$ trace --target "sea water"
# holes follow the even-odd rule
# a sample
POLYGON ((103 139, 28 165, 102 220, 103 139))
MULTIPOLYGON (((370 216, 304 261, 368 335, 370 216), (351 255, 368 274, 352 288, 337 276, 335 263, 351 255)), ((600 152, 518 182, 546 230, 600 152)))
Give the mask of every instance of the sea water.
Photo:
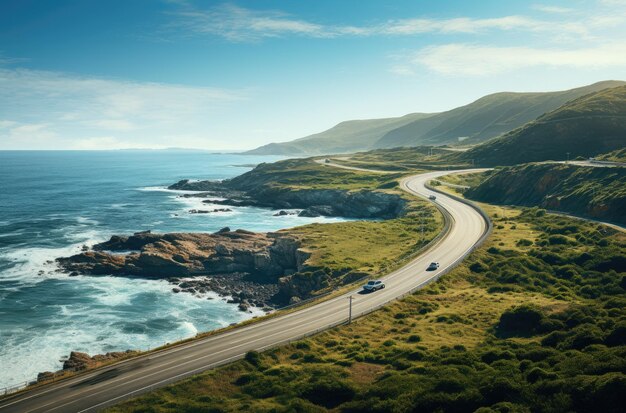
POLYGON ((180 198, 178 191, 167 191, 167 186, 181 179, 225 179, 248 171, 256 163, 276 161, 280 158, 172 150, 168 151, 0 151, 0 388, 35 379, 38 372, 58 370, 62 367, 62 359, 74 350, 94 354, 131 349, 146 349, 238 322, 256 315, 239 311, 237 307, 213 295, 198 297, 185 293, 174 294, 168 281, 108 276, 70 276, 56 271, 55 258, 79 253, 81 247, 103 241, 114 234, 126 234, 146 230, 157 232, 214 232, 225 226, 256 231, 271 231, 313 222, 334 222, 333 218, 303 218, 292 215, 274 216, 275 211, 249 207, 229 207, 233 212, 190 214, 190 209, 212 209, 197 198, 180 198))

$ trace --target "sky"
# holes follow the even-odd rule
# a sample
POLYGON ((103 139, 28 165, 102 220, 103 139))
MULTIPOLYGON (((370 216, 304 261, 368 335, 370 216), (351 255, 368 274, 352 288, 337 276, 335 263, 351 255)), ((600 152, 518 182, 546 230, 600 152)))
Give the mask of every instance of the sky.
POLYGON ((521 92, 563 90, 609 79, 626 80, 626 0, 512 1, 421 0, 209 1, 179 0, 0 0, 0 149, 108 149, 181 147, 220 150, 246 150, 271 142, 287 141, 322 131, 344 120, 392 117, 417 112, 438 112, 467 104, 487 94, 503 91, 521 92))

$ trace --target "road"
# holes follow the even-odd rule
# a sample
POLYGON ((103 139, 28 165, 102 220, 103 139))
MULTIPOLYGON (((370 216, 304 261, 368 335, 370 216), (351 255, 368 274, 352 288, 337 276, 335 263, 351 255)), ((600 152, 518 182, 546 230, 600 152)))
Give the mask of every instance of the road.
POLYGON ((348 315, 348 295, 354 295, 353 316, 357 317, 368 313, 420 287, 442 275, 468 254, 487 232, 488 224, 481 214, 474 208, 449 196, 433 192, 424 186, 429 180, 452 172, 448 171, 436 171, 406 178, 401 182, 401 187, 409 193, 426 198, 430 195, 436 195, 439 208, 448 216, 449 229, 445 236, 424 253, 400 269, 384 277, 387 288, 370 294, 362 294, 356 289, 348 293, 299 310, 165 350, 128 360, 63 381, 19 394, 0 402, 0 413, 17 412, 90 412, 97 411, 126 399, 243 357, 247 351, 265 349, 312 334, 347 321, 348 315), (432 260, 441 263, 438 270, 430 272, 424 271, 432 260))
MULTIPOLYGON (((340 164, 333 162, 330 158, 325 159, 318 159, 314 162, 327 166, 350 170, 368 172, 372 173, 387 174, 401 173, 403 171, 394 171, 384 170, 370 169, 351 166, 340 164), (326 163, 326 159, 330 160, 326 163)), ((331 158, 337 160, 348 160, 350 157, 342 157, 340 158, 331 158)))

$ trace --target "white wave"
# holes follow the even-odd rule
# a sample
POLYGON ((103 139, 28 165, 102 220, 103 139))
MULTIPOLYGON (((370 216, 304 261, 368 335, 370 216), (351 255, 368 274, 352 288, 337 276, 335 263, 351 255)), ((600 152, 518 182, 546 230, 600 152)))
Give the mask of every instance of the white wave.
POLYGON ((93 219, 85 217, 80 216, 76 218, 76 220, 79 224, 88 225, 98 225, 99 223, 99 222, 93 219))
POLYGON ((206 192, 207 191, 196 191, 180 190, 168 189, 167 187, 161 186, 150 186, 146 187, 143 187, 131 189, 133 190, 145 192, 163 192, 175 194, 194 194, 206 192))

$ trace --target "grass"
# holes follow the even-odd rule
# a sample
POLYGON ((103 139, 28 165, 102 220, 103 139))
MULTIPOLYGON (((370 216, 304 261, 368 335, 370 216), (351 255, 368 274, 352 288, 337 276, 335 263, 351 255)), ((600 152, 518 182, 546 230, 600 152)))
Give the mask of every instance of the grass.
POLYGON ((467 174, 451 174, 443 176, 437 179, 439 181, 450 184, 464 186, 473 187, 477 186, 485 180, 493 172, 489 171, 484 172, 480 172, 467 174))
POLYGON ((260 354, 251 353, 243 360, 197 376, 111 408, 108 412, 249 411, 271 412, 364 411, 504 411, 527 412, 594 411, 617 412, 623 405, 626 388, 626 323, 625 275, 626 236, 602 226, 551 215, 540 209, 489 207, 495 222, 493 236, 461 265, 439 281, 348 326, 342 326, 308 339, 260 354))
POLYGON ((599 160, 605 161, 620 162, 626 162, 626 148, 622 148, 599 156, 596 158, 599 160))
POLYGON ((516 129, 474 147, 466 152, 460 153, 454 158, 459 162, 474 160, 477 165, 491 166, 502 165, 512 165, 531 162, 573 159, 578 157, 587 158, 624 148, 624 135, 626 131, 626 86, 619 86, 592 93, 567 102, 562 106, 537 118, 516 129))
POLYGON ((454 154, 444 148, 439 147, 421 146, 423 147, 382 149, 358 153, 342 157, 333 157, 333 162, 345 165, 369 169, 406 172, 412 172, 427 169, 440 169, 466 167, 471 165, 467 163, 450 162, 449 158, 454 154))
POLYGON ((230 180, 232 186, 238 189, 253 190, 263 186, 286 189, 328 189, 351 190, 383 190, 395 186, 395 182, 407 173, 387 174, 382 174, 328 167, 322 164, 315 162, 315 158, 306 158, 304 159, 291 159, 265 164, 261 164, 251 171, 230 180))
POLYGON ((410 200, 408 215, 401 218, 381 221, 358 221, 333 224, 312 224, 287 230, 285 231, 301 240, 304 249, 312 254, 308 264, 314 267, 322 267, 334 271, 351 270, 372 273, 379 273, 389 269, 397 261, 412 254, 432 240, 441 229, 443 224, 441 216, 434 207, 423 201, 410 200))

